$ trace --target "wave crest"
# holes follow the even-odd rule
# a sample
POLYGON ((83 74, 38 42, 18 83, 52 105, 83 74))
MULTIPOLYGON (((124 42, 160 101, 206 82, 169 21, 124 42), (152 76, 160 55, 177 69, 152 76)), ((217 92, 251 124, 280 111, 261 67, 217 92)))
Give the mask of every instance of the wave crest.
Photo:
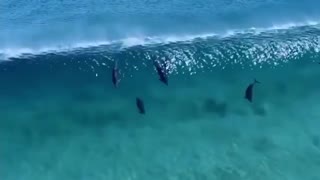
POLYGON ((26 59, 43 57, 49 54, 57 55, 72 59, 85 54, 87 59, 103 60, 116 59, 124 61, 140 62, 140 64, 153 58, 166 58, 171 60, 171 72, 176 72, 180 67, 186 69, 191 72, 195 72, 199 69, 210 68, 218 66, 225 67, 231 64, 254 66, 260 66, 267 64, 272 66, 298 59, 307 56, 310 58, 318 58, 320 39, 318 35, 320 31, 316 22, 309 22, 308 25, 294 24, 290 24, 265 28, 252 28, 240 31, 236 30, 221 34, 217 34, 211 33, 199 35, 172 36, 156 37, 142 37, 128 38, 116 41, 85 42, 67 46, 51 47, 35 49, 30 48, 6 49, 0 50, 0 57, 5 60, 16 59, 26 59))

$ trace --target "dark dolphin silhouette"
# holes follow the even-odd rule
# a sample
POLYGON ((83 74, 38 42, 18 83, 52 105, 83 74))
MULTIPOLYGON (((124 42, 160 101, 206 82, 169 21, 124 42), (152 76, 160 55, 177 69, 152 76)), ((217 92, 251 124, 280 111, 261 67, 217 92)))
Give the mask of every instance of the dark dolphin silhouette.
POLYGON ((250 84, 249 85, 246 90, 245 93, 245 99, 246 99, 250 102, 252 102, 253 98, 253 88, 255 84, 260 83, 260 82, 255 79, 254 78, 254 82, 250 84))
POLYGON ((165 84, 166 85, 168 85, 168 76, 166 64, 164 61, 161 65, 159 61, 155 61, 154 64, 154 65, 159 76, 159 80, 165 84))
POLYGON ((112 82, 115 88, 117 88, 119 84, 120 80, 120 71, 119 71, 117 62, 115 62, 112 72, 112 82))
POLYGON ((145 114, 145 109, 143 100, 137 97, 136 100, 136 105, 138 109, 138 112, 141 114, 145 114))

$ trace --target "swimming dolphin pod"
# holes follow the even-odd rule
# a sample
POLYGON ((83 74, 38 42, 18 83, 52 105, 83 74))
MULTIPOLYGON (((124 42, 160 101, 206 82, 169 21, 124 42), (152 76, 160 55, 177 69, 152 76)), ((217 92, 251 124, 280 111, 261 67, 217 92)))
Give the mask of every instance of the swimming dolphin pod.
MULTIPOLYGON (((166 85, 168 85, 168 72, 167 63, 164 61, 154 61, 154 63, 153 64, 159 77, 159 80, 166 85)), ((120 78, 120 72, 117 61, 116 63, 115 61, 112 71, 112 82, 115 88, 116 88, 119 86, 120 78)), ((248 101, 252 103, 253 101, 253 90, 255 85, 261 83, 255 79, 254 80, 254 81, 248 85, 248 86, 245 91, 245 95, 244 98, 248 100, 248 101)), ((136 98, 136 106, 138 110, 139 114, 145 114, 146 112, 144 102, 141 98, 137 97, 136 98)))

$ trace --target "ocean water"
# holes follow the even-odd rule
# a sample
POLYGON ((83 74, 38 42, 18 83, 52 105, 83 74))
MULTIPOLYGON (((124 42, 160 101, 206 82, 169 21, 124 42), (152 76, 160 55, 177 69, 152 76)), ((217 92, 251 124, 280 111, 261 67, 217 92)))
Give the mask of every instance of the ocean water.
POLYGON ((93 1, 75 0, 29 0, 1 0, 0 8, 0 179, 9 180, 169 180, 320 180, 320 156, 320 81, 320 21, 319 2, 312 0, 177 0, 168 1, 150 0, 97 0, 93 1), (167 61, 168 87, 159 80, 153 61, 167 61), (119 87, 115 88, 111 81, 112 69, 117 62, 120 73, 119 87), (261 82, 253 86, 253 102, 244 99, 246 89, 255 79, 261 82), (143 100, 146 113, 140 115, 135 103, 137 97, 143 100))

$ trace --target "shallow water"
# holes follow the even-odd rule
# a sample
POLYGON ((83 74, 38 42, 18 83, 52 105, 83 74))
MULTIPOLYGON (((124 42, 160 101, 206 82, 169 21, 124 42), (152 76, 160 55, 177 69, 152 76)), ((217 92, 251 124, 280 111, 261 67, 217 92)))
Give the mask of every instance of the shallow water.
POLYGON ((95 73, 71 70, 78 66, 65 65, 61 62, 55 62, 51 67, 49 62, 22 62, 15 61, 2 63, 1 81, 4 86, 1 90, 1 163, 1 173, 4 179, 167 179, 314 179, 320 178, 317 170, 320 165, 320 153, 318 125, 319 113, 318 100, 320 87, 316 82, 319 75, 317 64, 294 62, 282 67, 247 70, 228 69, 222 70, 218 68, 213 72, 199 73, 193 76, 179 75, 170 75, 168 87, 158 81, 152 66, 132 73, 132 77, 123 78, 118 89, 113 88, 110 77, 111 69, 101 68, 98 77, 95 73), (244 99, 244 90, 256 78, 262 82, 254 87, 254 102, 250 103, 244 99), (139 114, 135 106, 135 97, 141 97, 145 101, 146 115, 139 114))
POLYGON ((319 34, 318 13, 315 8, 317 3, 309 1, 260 1, 256 0, 240 1, 174 1, 170 2, 144 1, 85 2, 79 1, 22 2, 5 0, 0 6, 0 25, 4 23, 0 31, 0 114, 0 177, 5 180, 26 179, 38 180, 51 179, 75 179, 105 180, 140 179, 197 180, 215 179, 228 180, 269 180, 298 179, 313 180, 320 179, 320 137, 319 128, 320 107, 318 102, 320 86, 318 81, 320 74, 319 59, 320 41, 319 34), (156 60, 168 61, 169 86, 162 84, 152 64, 156 60), (121 77, 119 88, 114 88, 111 81, 112 68, 117 61, 121 77), (262 83, 254 85, 252 104, 244 98, 246 88, 255 78, 262 83), (146 115, 139 114, 135 102, 137 96, 144 101, 146 115))

